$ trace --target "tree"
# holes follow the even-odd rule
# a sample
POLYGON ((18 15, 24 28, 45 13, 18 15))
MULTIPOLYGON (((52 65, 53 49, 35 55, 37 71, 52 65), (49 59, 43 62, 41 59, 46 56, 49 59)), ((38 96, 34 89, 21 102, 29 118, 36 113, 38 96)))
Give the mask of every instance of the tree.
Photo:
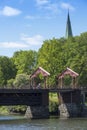
POLYGON ((59 73, 62 71, 65 65, 64 64, 65 60, 63 58, 63 50, 64 52, 63 48, 65 41, 65 39, 61 38, 63 39, 57 39, 53 38, 52 40, 48 40, 44 41, 44 43, 38 53, 38 66, 41 66, 47 70, 51 75, 49 79, 50 79, 50 85, 55 85, 55 78, 58 74, 59 73))
POLYGON ((37 62, 37 52, 35 51, 30 50, 28 51, 23 51, 15 52, 13 56, 14 63, 16 66, 17 70, 17 74, 26 73, 27 74, 31 74, 32 71, 35 67, 37 62))
POLYGON ((77 72, 78 74, 79 72, 78 84, 81 86, 86 86, 87 82, 87 32, 85 33, 83 33, 79 36, 74 37, 66 39, 62 38, 58 39, 52 38, 54 39, 44 41, 44 42, 41 48, 39 49, 38 54, 38 66, 42 66, 44 68, 49 72, 50 72, 51 76, 50 77, 50 85, 55 84, 56 80, 55 82, 55 77, 68 67, 77 72))
POLYGON ((29 89, 30 86, 29 75, 23 74, 19 74, 17 75, 16 76, 16 77, 13 83, 15 89, 16 88, 25 88, 27 85, 29 89))
POLYGON ((0 84, 2 85, 6 85, 7 84, 7 80, 12 79, 10 78, 15 78, 16 73, 16 69, 14 64, 11 58, 9 58, 5 56, 0 56, 0 84))

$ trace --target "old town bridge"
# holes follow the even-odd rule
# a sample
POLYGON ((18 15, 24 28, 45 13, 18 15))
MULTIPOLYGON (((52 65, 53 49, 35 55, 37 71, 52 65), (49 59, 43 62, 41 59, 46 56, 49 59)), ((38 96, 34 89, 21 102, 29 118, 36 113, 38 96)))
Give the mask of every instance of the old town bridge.
POLYGON ((60 114, 60 117, 69 117, 86 116, 87 114, 87 109, 85 104, 85 100, 87 95, 87 89, 81 88, 77 86, 77 78, 79 74, 75 72, 69 68, 68 68, 61 73, 60 75, 56 76, 56 77, 58 81, 58 85, 54 88, 48 86, 47 83, 47 79, 49 75, 50 77, 50 73, 49 73, 41 67, 38 67, 30 77, 31 81, 30 86, 28 89, 11 89, 3 88, 5 89, 0 89, 0 105, 27 105, 28 107, 25 114, 27 117, 36 118, 48 118, 49 116, 49 93, 57 93, 58 99, 58 110, 60 114), (44 87, 41 87, 40 83, 37 85, 35 78, 40 74, 41 73, 44 78, 44 87), (69 75, 70 76, 72 81, 70 86, 68 88, 64 86, 64 79, 65 75, 69 75))
POLYGON ((66 114, 67 118, 69 116, 77 116, 83 112, 85 101, 87 93, 87 89, 75 89, 69 88, 65 89, 61 88, 63 89, 0 89, 0 105, 6 106, 13 105, 25 105, 30 106, 31 110, 30 111, 29 107, 26 113, 27 117, 28 117, 33 113, 32 117, 33 116, 35 118, 48 118, 49 116, 49 108, 48 110, 49 102, 49 94, 50 92, 57 93, 58 97, 59 103, 60 116, 65 116, 66 114), (66 109, 66 113, 65 111, 66 109))

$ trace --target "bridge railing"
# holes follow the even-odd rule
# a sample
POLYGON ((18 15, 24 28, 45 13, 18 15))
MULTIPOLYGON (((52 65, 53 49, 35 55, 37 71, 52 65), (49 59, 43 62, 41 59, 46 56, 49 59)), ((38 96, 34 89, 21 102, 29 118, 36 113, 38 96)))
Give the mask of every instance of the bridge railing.
MULTIPOLYGON (((38 86, 35 87, 27 85, 23 86, 17 86, 19 87, 13 86, 8 86, 4 85, 6 86, 0 86, 0 89, 70 89, 71 88, 72 89, 74 87, 68 86, 64 86, 61 88, 60 87, 56 85, 52 86, 48 86, 45 88, 42 86, 36 87, 38 86)), ((75 87, 78 89, 87 89, 87 86, 77 86, 79 87, 75 87)), ((74 89, 75 89, 76 88, 74 88, 74 89)))

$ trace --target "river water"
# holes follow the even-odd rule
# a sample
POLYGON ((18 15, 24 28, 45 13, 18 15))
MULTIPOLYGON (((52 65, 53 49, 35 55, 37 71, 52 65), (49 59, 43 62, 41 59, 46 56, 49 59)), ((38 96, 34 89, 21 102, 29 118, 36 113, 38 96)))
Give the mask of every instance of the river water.
POLYGON ((0 116, 0 130, 87 130, 87 118, 80 118, 64 119, 55 118, 45 119, 39 119, 33 120, 23 118, 25 117, 17 116, 0 116))

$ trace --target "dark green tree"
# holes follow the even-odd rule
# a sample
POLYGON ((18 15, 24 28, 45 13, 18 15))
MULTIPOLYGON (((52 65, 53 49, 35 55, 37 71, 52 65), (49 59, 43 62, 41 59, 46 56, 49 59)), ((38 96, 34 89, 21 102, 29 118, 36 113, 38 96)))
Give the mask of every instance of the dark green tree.
POLYGON ((0 84, 2 85, 6 85, 7 84, 7 80, 12 79, 10 78, 15 78, 16 74, 16 69, 14 64, 11 58, 9 58, 5 56, 0 56, 0 84))

